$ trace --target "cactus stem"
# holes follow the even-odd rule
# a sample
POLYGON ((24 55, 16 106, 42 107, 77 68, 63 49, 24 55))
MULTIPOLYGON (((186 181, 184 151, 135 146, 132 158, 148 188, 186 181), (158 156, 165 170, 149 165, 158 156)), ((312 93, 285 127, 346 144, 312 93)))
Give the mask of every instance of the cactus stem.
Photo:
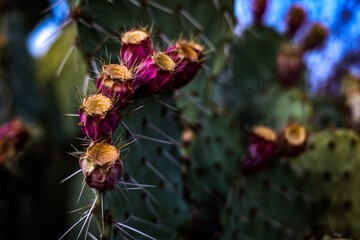
POLYGON ((79 169, 79 170, 73 173, 61 181, 60 184, 61 184, 68 180, 77 174, 81 172, 81 169, 79 169))
POLYGON ((105 193, 104 193, 102 194, 101 195, 101 208, 102 224, 102 232, 105 232, 104 215, 104 197, 105 193))
POLYGON ((126 228, 139 234, 150 239, 155 240, 156 240, 156 239, 138 230, 127 225, 123 224, 119 222, 113 222, 115 225, 116 226, 122 231, 125 233, 126 232, 122 229, 125 228, 126 228))
POLYGON ((107 191, 96 191, 98 197, 96 203, 97 208, 100 208, 101 210, 102 211, 97 211, 94 213, 96 218, 97 223, 100 234, 101 234, 100 239, 104 239, 109 240, 110 238, 111 230, 111 226, 107 220, 106 219, 104 209, 104 199, 106 192, 107 191), (100 199, 99 197, 100 195, 100 199))

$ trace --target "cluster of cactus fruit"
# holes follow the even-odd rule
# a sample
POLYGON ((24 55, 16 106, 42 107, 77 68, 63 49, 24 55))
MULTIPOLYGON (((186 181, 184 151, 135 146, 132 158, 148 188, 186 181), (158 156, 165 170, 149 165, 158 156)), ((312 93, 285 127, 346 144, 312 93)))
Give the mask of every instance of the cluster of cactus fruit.
MULTIPOLYGON (((204 48, 199 44, 181 39, 164 51, 158 51, 154 48, 150 33, 143 29, 133 29, 123 34, 121 39, 120 64, 104 64, 96 83, 97 93, 84 98, 82 104, 79 109, 80 125, 84 134, 90 139, 90 143, 85 153, 80 156, 79 162, 86 184, 99 192, 96 199, 107 191, 113 190, 122 177, 124 170, 123 162, 124 158, 120 156, 121 149, 127 145, 117 148, 114 144, 114 133, 122 119, 126 108, 137 99, 150 97, 160 92, 167 92, 173 89, 178 89, 186 85, 195 77, 203 62, 204 48)), ((110 236, 110 232, 102 230, 102 239, 106 239, 110 236)), ((92 208, 87 215, 92 214, 92 208)), ((124 184, 132 184, 121 181, 124 184)), ((151 237, 143 233, 143 236, 151 237)), ((143 185, 135 184, 140 187, 143 185)))
POLYGON ((93 141, 89 147, 85 155, 80 158, 80 166, 84 174, 87 185, 98 190, 111 190, 122 176, 123 168, 122 159, 119 159, 119 150, 104 142, 111 142, 113 133, 115 132, 121 119, 121 115, 130 102, 137 98, 142 98, 149 97, 161 91, 168 91, 173 88, 179 88, 189 83, 200 69, 204 53, 203 47, 194 42, 189 42, 183 39, 180 40, 164 52, 156 51, 153 45, 150 34, 143 30, 134 30, 124 33, 121 39, 122 45, 120 53, 122 64, 107 64, 102 66, 102 72, 97 80, 96 86, 98 90, 97 94, 84 98, 82 105, 79 110, 80 124, 82 130, 85 135, 93 141))
MULTIPOLYGON (((328 31, 321 23, 315 23, 297 46, 291 41, 306 21, 307 14, 304 8, 293 4, 286 18, 286 31, 282 35, 263 25, 263 18, 268 4, 268 0, 253 0, 253 26, 243 32, 240 40, 235 36, 232 40, 224 38, 213 40, 224 49, 208 59, 214 65, 207 79, 205 93, 195 90, 199 85, 194 79, 204 62, 204 47, 196 42, 181 39, 164 51, 158 51, 152 41, 152 35, 145 29, 132 29, 121 36, 120 64, 104 63, 96 82, 97 93, 84 98, 79 111, 80 125, 83 132, 91 141, 85 153, 80 156, 80 166, 88 186, 97 190, 94 204, 80 220, 86 219, 83 228, 92 213, 96 216, 101 234, 101 239, 116 239, 117 235, 127 238, 126 228, 141 233, 141 237, 153 239, 149 234, 159 239, 299 239, 322 236, 327 239, 326 234, 338 235, 326 229, 328 221, 334 224, 334 230, 346 235, 358 236, 360 228, 354 219, 358 216, 358 193, 354 190, 360 182, 354 171, 358 168, 358 136, 353 130, 326 130, 326 126, 313 126, 314 119, 320 118, 314 110, 316 103, 306 92, 303 58, 305 54, 322 46, 327 39, 328 31), (125 127, 120 129, 121 136, 136 141, 140 137, 153 142, 129 148, 131 159, 124 169, 122 153, 128 143, 119 148, 115 146, 120 123, 125 127), (200 109, 184 114, 175 106, 182 106, 184 99, 172 99, 172 90, 189 98, 200 109), (130 194, 122 198, 118 183, 138 186, 142 194, 130 194), (137 180, 160 186, 148 191, 137 180), (121 223, 131 221, 142 230, 137 230, 121 223), (135 110, 139 109, 146 104, 142 113, 129 110, 133 105, 135 110), (336 161, 345 153, 349 160, 336 161), (249 137, 243 134, 249 128, 253 129, 249 137), (176 91, 189 83, 189 87, 176 91), (313 129, 325 129, 318 133, 313 129)), ((135 2, 144 8, 134 12, 150 12, 149 5, 171 13, 169 8, 153 1, 135 2)), ((178 6, 177 11, 197 27, 201 24, 185 10, 178 6)), ((81 26, 79 34, 84 44, 88 32, 81 26)), ((98 17, 91 9, 91 3, 85 19, 98 17)), ((208 38, 201 38, 205 44, 212 45, 208 38)), ((217 11, 226 17, 226 8, 217 11)), ((88 20, 94 29, 100 29, 96 24, 88 20)), ((80 4, 73 11, 85 7, 80 4)), ((89 51, 83 46, 84 56, 89 51)), ((81 16, 77 14, 75 20, 80 20, 81 16)))
POLYGON ((304 151, 306 146, 307 136, 306 130, 303 126, 296 124, 290 124, 277 134, 272 129, 262 126, 255 127, 252 134, 248 148, 249 156, 244 156, 242 160, 242 169, 245 174, 250 174, 255 173, 262 170, 266 167, 267 162, 270 158, 283 157, 292 157, 298 155, 304 151))

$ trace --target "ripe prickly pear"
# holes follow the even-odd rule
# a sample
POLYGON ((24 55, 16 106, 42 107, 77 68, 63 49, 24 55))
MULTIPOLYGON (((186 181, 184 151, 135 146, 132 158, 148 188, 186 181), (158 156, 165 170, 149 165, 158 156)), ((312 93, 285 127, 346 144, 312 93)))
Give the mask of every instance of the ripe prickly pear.
POLYGON ((295 85, 296 85, 298 79, 302 69, 303 65, 302 58, 302 54, 300 49, 294 46, 288 45, 286 45, 281 48, 279 53, 276 59, 276 72, 281 84, 285 87, 291 87, 295 85))
POLYGON ((118 125, 119 121, 118 114, 113 101, 109 98, 101 94, 96 94, 84 99, 82 105, 79 109, 79 116, 81 121, 79 125, 80 125, 83 132, 85 134, 94 141, 100 140, 110 140, 112 134, 116 129, 118 125))
POLYGON ((16 155, 16 153, 22 149, 30 139, 30 133, 26 125, 22 121, 15 119, 5 124, 0 127, 0 164, 5 161, 13 159, 16 155))
POLYGON ((307 16, 307 12, 305 10, 302 6, 295 4, 293 4, 287 14, 286 21, 286 33, 289 37, 293 37, 306 20, 307 16))
POLYGON ((134 93, 133 82, 133 77, 131 72, 125 65, 111 64, 103 65, 103 71, 100 75, 97 81, 97 89, 102 93, 109 98, 114 98, 115 100, 114 104, 117 106, 120 111, 126 108, 126 107, 133 98, 134 93))
POLYGON ((279 152, 279 150, 276 144, 276 133, 272 129, 262 126, 256 126, 253 130, 249 145, 248 146, 248 150, 249 156, 244 156, 242 159, 243 167, 242 165, 242 170, 244 174, 252 174, 260 171, 264 169, 268 161, 272 156, 276 156, 279 152))
POLYGON ((115 146, 102 142, 98 143, 93 142, 88 148, 85 154, 80 157, 79 163, 83 173, 85 177, 86 182, 89 187, 94 188, 98 190, 112 190, 121 177, 123 172, 123 167, 122 160, 119 156, 120 152, 115 146))
POLYGON ((307 51, 313 50, 320 47, 324 44, 328 37, 328 29, 320 23, 315 23, 311 28, 309 32, 305 37, 302 42, 302 49, 304 52, 307 51))
POLYGON ((161 89, 165 90, 170 88, 172 84, 173 77, 173 73, 175 68, 175 63, 169 56, 162 52, 157 52, 152 55, 148 56, 145 60, 139 67, 134 82, 135 96, 141 98, 150 96, 156 93, 161 89))
POLYGON ((136 67, 150 55, 153 53, 153 44, 150 35, 144 30, 140 30, 132 29, 122 35, 121 40, 122 47, 121 48, 120 55, 123 63, 129 68, 136 67))
POLYGON ((268 4, 268 0, 254 0, 252 4, 253 14, 253 20, 254 24, 260 24, 262 23, 264 14, 266 10, 268 4))
POLYGON ((200 45, 192 41, 191 42, 181 39, 173 46, 169 48, 166 52, 176 63, 174 74, 174 81, 172 87, 177 89, 182 87, 189 83, 196 75, 200 69, 202 64, 204 53, 204 48, 200 45))

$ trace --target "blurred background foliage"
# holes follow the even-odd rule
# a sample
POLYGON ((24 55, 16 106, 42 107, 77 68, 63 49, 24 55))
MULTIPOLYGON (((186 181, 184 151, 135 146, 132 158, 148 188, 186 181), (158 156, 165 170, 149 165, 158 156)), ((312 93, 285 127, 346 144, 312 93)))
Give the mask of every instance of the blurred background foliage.
MULTIPOLYGON (((59 185, 60 180, 78 169, 78 160, 67 153, 75 150, 70 143, 80 144, 77 138, 81 137, 77 118, 65 115, 76 113, 81 97, 84 93, 84 84, 89 75, 87 61, 78 51, 75 25, 69 22, 70 9, 67 1, 45 0, 30 1, 20 0, 0 0, 0 123, 2 124, 18 117, 27 123, 32 137, 30 142, 11 164, 0 166, 0 185, 2 190, 0 196, 0 239, 57 239, 73 221, 66 213, 74 208, 81 182, 80 176, 73 180, 73 184, 59 185)), ((354 75, 360 74, 359 26, 360 20, 360 4, 358 0, 320 1, 305 0, 299 1, 290 0, 282 1, 272 0, 269 4, 264 23, 283 33, 285 24, 283 20, 287 10, 293 2, 301 3, 309 12, 309 21, 320 20, 330 29, 330 37, 325 47, 306 55, 307 75, 312 91, 325 95, 340 95, 342 76, 349 71, 354 75)), ((237 35, 248 34, 244 31, 251 23, 251 9, 250 0, 237 0, 234 6, 234 10, 237 17, 237 26, 235 30, 237 35)), ((243 66, 240 62, 238 71, 252 67, 250 62, 245 61, 243 66)), ((287 103, 285 95, 277 104, 280 108, 287 103)), ((136 19, 129 15, 129 22, 139 24, 136 19)), ((326 111, 321 106, 317 107, 315 99, 315 111, 326 111)), ((261 57, 267 54, 262 52, 249 57, 261 57)), ((298 93, 289 91, 289 95, 298 93)), ((278 128, 285 124, 280 122, 278 128)), ((130 2, 124 0, 124 5, 130 2)), ((335 113, 334 118, 340 118, 335 113)))

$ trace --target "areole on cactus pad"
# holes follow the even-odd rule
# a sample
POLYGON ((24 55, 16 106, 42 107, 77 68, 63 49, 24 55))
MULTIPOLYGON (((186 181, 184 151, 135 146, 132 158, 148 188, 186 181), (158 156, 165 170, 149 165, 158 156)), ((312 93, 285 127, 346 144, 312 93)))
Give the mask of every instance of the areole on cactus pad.
POLYGON ((79 124, 83 132, 91 139, 95 141, 102 139, 103 140, 111 140, 111 135, 116 129, 120 120, 119 121, 118 113, 111 99, 101 94, 96 94, 84 99, 82 105, 79 109, 79 116, 81 121, 79 124))
POLYGON ((83 173, 85 177, 86 182, 89 187, 94 188, 98 190, 112 190, 121 177, 123 172, 123 167, 122 160, 119 155, 120 151, 114 146, 103 142, 97 143, 93 142, 88 148, 85 154, 80 157, 79 163, 83 173))

